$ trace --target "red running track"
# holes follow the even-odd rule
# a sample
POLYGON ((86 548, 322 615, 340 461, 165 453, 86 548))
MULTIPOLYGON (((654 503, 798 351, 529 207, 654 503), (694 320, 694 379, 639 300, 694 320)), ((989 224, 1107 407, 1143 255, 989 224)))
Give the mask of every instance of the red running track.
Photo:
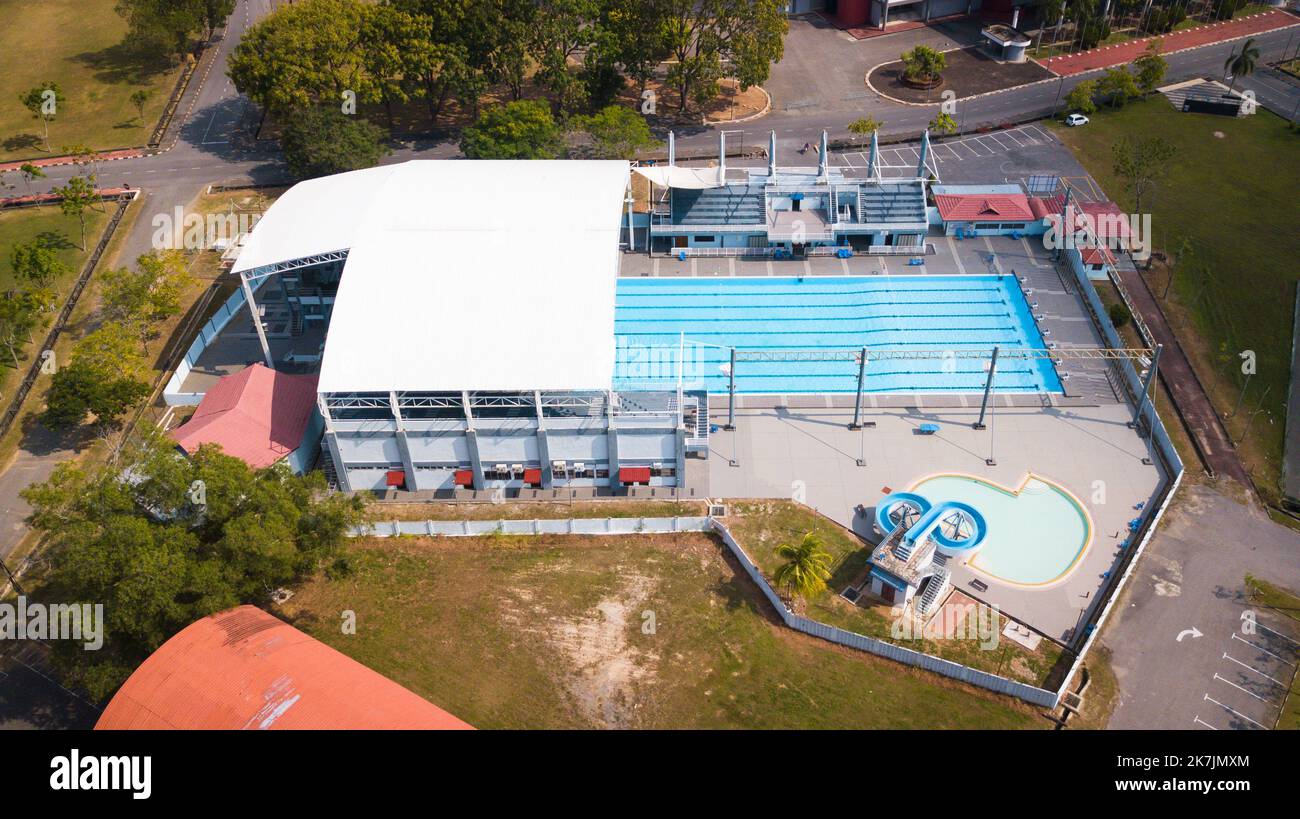
POLYGON ((1265 12, 1215 24, 1210 24, 1158 37, 1144 38, 1073 54, 1045 59, 1038 61, 1057 75, 1068 76, 1129 63, 1144 52, 1149 42, 1154 39, 1162 40, 1162 53, 1169 53, 1274 30, 1300 24, 1300 19, 1287 12, 1275 9, 1265 12))

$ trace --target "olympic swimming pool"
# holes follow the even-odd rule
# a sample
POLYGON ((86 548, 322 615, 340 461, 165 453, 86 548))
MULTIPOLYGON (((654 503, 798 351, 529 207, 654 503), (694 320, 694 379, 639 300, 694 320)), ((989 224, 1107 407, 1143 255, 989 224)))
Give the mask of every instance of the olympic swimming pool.
MULTIPOLYGON (((725 367, 732 347, 746 351, 851 351, 863 348, 901 350, 980 350, 1046 347, 1018 281, 1009 275, 895 276, 864 277, 754 278, 631 278, 618 281, 615 322, 618 350, 613 387, 619 391, 676 389, 679 351, 684 349, 683 387, 724 394, 729 387, 725 367)), ((872 393, 981 393, 987 376, 986 359, 931 359, 870 361, 864 391, 872 393)), ((754 394, 853 393, 857 386, 857 364, 852 361, 741 361, 736 372, 736 392, 754 394)), ((995 389, 1002 392, 1059 393, 1063 387, 1049 359, 1002 359, 997 367, 995 389)))

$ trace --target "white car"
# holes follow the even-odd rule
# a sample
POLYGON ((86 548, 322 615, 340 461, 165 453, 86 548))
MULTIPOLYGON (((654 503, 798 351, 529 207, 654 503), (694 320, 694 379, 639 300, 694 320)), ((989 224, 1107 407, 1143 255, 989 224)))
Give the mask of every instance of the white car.
POLYGON ((1070 127, 1086 125, 1089 121, 1089 118, 1081 114, 1069 114, 1065 120, 1065 124, 1070 127))

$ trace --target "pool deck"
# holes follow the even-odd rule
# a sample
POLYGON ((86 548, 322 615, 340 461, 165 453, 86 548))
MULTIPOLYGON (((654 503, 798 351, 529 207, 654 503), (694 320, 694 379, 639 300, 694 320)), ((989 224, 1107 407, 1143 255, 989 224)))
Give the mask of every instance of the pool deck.
MULTIPOLYGON (((949 473, 967 474, 1017 490, 1030 472, 1064 486, 1080 500, 1093 520, 1093 541, 1078 565, 1058 584, 1037 588, 1005 584, 950 560, 954 586, 1055 639, 1066 640, 1085 609, 1092 603, 1118 554, 1118 544, 1128 537, 1127 522, 1137 516, 1136 503, 1152 503, 1165 479, 1157 466, 1142 462, 1157 457, 1148 442, 1126 426, 1130 413, 1124 404, 1085 407, 997 408, 987 430, 972 430, 978 408, 877 409, 866 416, 877 426, 857 431, 847 430, 852 411, 784 407, 738 410, 736 430, 711 434, 706 495, 716 498, 795 498, 871 541, 875 503, 889 491, 905 490, 927 476, 949 473), (915 433, 921 423, 939 423, 940 431, 932 436, 915 433), (981 593, 969 585, 974 578, 989 584, 981 593), (858 503, 867 508, 865 517, 854 514, 858 503), (991 450, 997 465, 985 464, 991 450)), ((716 409, 710 413, 715 423, 726 420, 716 409)))
MULTIPOLYGON (((979 413, 981 395, 864 395, 864 420, 876 425, 859 431, 849 431, 853 395, 741 395, 737 397, 736 430, 712 433, 706 469, 687 470, 697 483, 697 493, 716 498, 768 497, 797 499, 870 540, 875 503, 888 491, 905 490, 927 476, 959 472, 1017 490, 1030 472, 1059 484, 1075 495, 1093 518, 1093 540, 1076 567, 1060 582, 1039 588, 1004 583, 950 560, 954 587, 1054 639, 1068 640, 1084 612, 1094 603, 1137 511, 1135 505, 1154 501, 1166 480, 1151 444, 1127 426, 1133 409, 1117 395, 1108 363, 1095 360, 1067 360, 1062 369, 1070 373, 1062 395, 1005 394, 992 396, 992 420, 982 432, 971 428, 979 413), (926 436, 916 432, 921 423, 939 423, 940 432, 926 436), (976 578, 989 586, 981 592, 970 584, 976 578), (858 503, 868 508, 866 517, 854 513, 858 503), (996 466, 985 463, 992 453, 996 466)), ((937 252, 923 266, 909 267, 899 258, 861 257, 772 262, 721 258, 674 259, 624 253, 621 275, 697 276, 836 275, 934 275, 1016 273, 1038 303, 1039 329, 1062 348, 1103 346, 1069 271, 1059 271, 1039 240, 993 237, 962 240, 930 235, 937 252)), ((726 423, 727 396, 713 395, 709 413, 714 424, 726 423)))

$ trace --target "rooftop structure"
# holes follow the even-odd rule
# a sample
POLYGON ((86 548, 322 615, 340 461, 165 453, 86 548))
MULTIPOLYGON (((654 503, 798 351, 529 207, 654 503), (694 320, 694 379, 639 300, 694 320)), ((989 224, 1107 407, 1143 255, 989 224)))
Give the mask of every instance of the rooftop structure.
POLYGON ((616 352, 614 317, 624 206, 629 204, 629 163, 618 161, 414 161, 302 182, 283 195, 253 229, 235 265, 268 366, 272 365, 265 312, 254 290, 288 304, 292 315, 275 326, 317 320, 326 328, 316 400, 323 423, 327 474, 339 488, 432 490, 619 486, 627 483, 675 487, 688 446, 703 447, 692 398, 678 388, 635 395, 612 392, 616 352))
POLYGON ((96 730, 153 729, 263 730, 268 729, 467 729, 471 726, 401 686, 282 621, 247 604, 198 620, 169 639, 138 667, 106 707, 97 724, 96 730))
MULTIPOLYGON (((171 432, 171 436, 185 453, 192 453, 205 444, 218 444, 226 454, 239 458, 254 468, 262 468, 294 455, 299 450, 304 448, 314 455, 319 426, 312 423, 316 410, 317 377, 277 372, 258 363, 239 372, 223 377, 207 391, 195 412, 187 422, 171 432), (307 434, 314 425, 315 435, 307 434)), ((295 471, 302 472, 309 466, 310 457, 304 456, 294 464, 295 471)))
POLYGON ((923 142, 912 178, 883 180, 878 140, 873 136, 871 157, 864 175, 828 166, 828 137, 823 131, 815 167, 779 168, 775 162, 775 133, 771 133, 767 169, 740 169, 729 175, 726 169, 725 132, 720 137, 718 165, 707 169, 680 169, 675 163, 671 137, 667 166, 638 167, 636 171, 651 182, 650 250, 682 256, 707 255, 794 257, 860 251, 883 255, 923 255, 926 251, 924 239, 928 226, 926 212, 926 183, 936 173, 929 159, 928 134, 923 142))

